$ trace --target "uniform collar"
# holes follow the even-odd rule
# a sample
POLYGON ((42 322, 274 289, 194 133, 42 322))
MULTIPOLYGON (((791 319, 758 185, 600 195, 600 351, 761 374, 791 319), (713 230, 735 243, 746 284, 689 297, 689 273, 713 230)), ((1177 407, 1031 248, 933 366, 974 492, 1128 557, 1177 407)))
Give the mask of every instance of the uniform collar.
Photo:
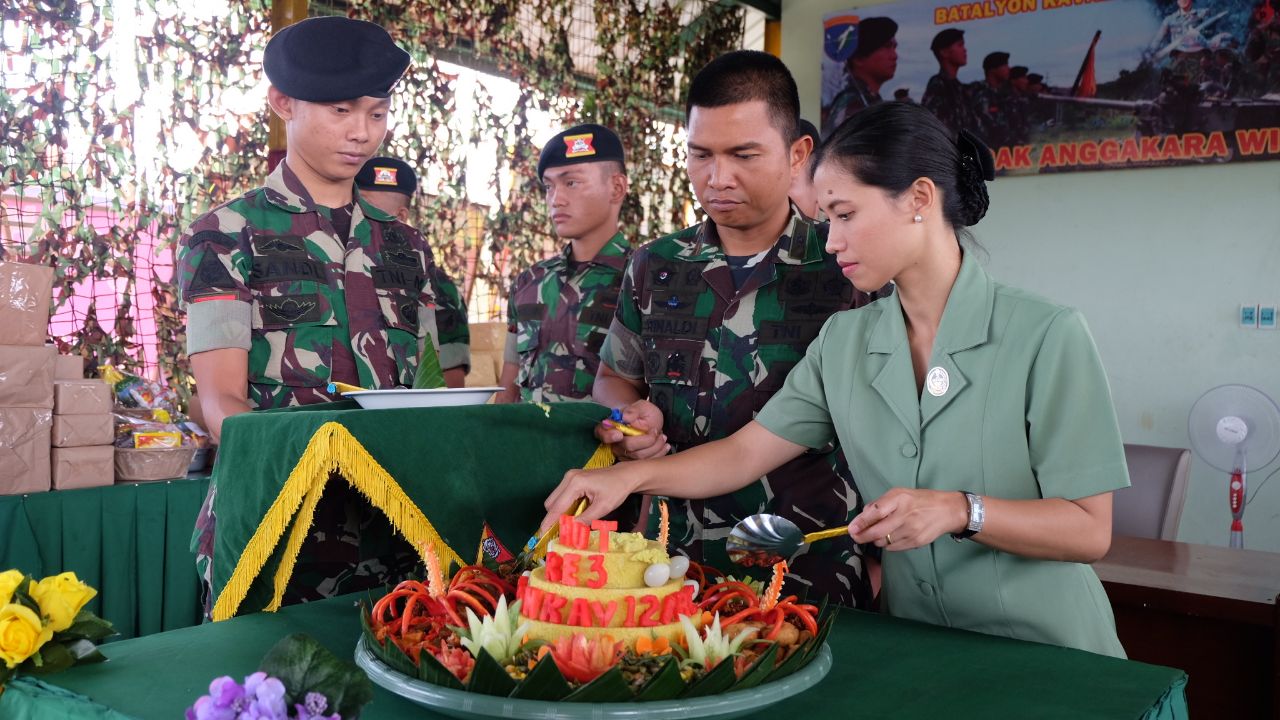
MULTIPOLYGON (((631 248, 620 231, 609 239, 596 255, 588 263, 605 266, 620 271, 624 270, 631 248)), ((569 267, 573 260, 572 253, 572 242, 567 242, 560 253, 551 258, 557 267, 569 267)))
MULTIPOLYGON (((804 215, 796 205, 792 204, 790 221, 774 246, 778 251, 771 254, 775 261, 783 264, 798 265, 822 261, 823 239, 817 230, 818 224, 804 215)), ((725 258, 715 222, 708 218, 699 225, 692 244, 687 244, 675 255, 676 259, 699 262, 725 258)))
MULTIPOLYGON (((301 181, 288 166, 287 160, 282 160, 270 174, 265 184, 267 200, 279 208, 291 213, 318 212, 318 207, 301 181)), ((353 201, 363 210, 363 215, 372 219, 384 222, 394 221, 396 218, 379 209, 361 198, 359 191, 353 182, 353 201)))
MULTIPOLYGON (((986 343, 988 339, 995 292, 995 284, 971 253, 964 252, 959 272, 948 297, 934 343, 933 354, 959 352, 986 343)), ((884 300, 884 307, 868 341, 867 353, 891 353, 906 340, 905 322, 898 291, 884 300)))

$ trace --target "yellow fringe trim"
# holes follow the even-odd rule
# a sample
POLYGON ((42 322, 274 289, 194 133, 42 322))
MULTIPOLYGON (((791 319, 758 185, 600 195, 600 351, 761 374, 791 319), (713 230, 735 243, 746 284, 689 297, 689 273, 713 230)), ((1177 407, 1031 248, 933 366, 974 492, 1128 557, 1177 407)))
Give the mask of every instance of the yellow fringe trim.
MULTIPOLYGON (((240 556, 230 578, 218 597, 212 612, 214 622, 228 619, 236 615, 250 588, 287 529, 292 526, 282 559, 273 579, 273 596, 264 611, 279 610, 285 588, 292 574, 302 545, 311 528, 315 511, 331 473, 336 471, 386 516, 395 530, 417 550, 425 563, 424 550, 429 547, 444 561, 465 565, 464 561, 442 538, 425 516, 387 472, 346 428, 335 422, 327 422, 317 430, 240 556)), ((583 468, 590 469, 607 467, 616 462, 612 451, 602 443, 583 468)))
POLYGON ((337 471, 375 507, 383 512, 397 532, 415 548, 430 547, 443 559, 463 565, 463 560, 441 537, 422 512, 408 497, 390 475, 342 425, 330 421, 317 430, 239 558, 230 578, 217 599, 212 613, 213 621, 226 620, 237 613, 252 584, 289 526, 293 525, 282 560, 273 580, 273 597, 264 610, 273 611, 279 608, 284 590, 290 578, 303 542, 310 530, 316 507, 332 472, 337 471))

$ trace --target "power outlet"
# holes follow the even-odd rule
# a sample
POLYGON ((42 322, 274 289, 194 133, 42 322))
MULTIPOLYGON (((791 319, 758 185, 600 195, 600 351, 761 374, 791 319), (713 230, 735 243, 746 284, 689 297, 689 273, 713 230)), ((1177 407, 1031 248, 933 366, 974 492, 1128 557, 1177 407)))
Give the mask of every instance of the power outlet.
POLYGON ((1277 330, 1277 325, 1276 306, 1266 305, 1268 306, 1259 306, 1258 311, 1258 328, 1268 330, 1277 330))
POLYGON ((1241 305, 1239 312, 1239 323, 1242 328, 1258 328, 1258 305, 1241 305))

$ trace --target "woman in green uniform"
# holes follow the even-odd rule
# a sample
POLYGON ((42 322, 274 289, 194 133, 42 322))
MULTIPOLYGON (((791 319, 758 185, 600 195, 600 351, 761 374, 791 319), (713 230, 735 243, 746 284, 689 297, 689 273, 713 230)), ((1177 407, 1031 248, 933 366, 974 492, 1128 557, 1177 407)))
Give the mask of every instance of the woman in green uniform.
POLYGON ((849 281, 862 290, 878 288, 892 278, 898 289, 890 298, 831 317, 778 393, 750 424, 729 438, 661 459, 624 463, 602 471, 571 471, 547 500, 547 527, 579 496, 590 499, 585 521, 606 513, 633 492, 696 498, 729 493, 796 455, 839 437, 864 498, 876 498, 848 527, 854 539, 884 548, 882 604, 894 616, 1123 657, 1107 597, 1089 563, 1105 555, 1111 539, 1112 491, 1129 485, 1123 450, 1106 378, 1093 342, 1080 313, 993 281, 958 239, 986 213, 986 181, 995 178, 990 150, 967 132, 956 139, 931 113, 913 104, 889 103, 866 109, 844 124, 823 147, 815 169, 815 186, 831 224, 828 242, 849 281))

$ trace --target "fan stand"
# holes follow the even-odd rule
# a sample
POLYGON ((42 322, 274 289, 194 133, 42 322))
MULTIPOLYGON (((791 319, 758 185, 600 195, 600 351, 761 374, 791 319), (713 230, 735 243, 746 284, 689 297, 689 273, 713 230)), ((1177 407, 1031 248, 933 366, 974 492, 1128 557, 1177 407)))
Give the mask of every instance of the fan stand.
POLYGON ((1235 469, 1231 474, 1229 484, 1229 506, 1232 518, 1229 543, 1230 548, 1244 549, 1244 533, 1243 518, 1245 506, 1246 490, 1246 475, 1244 453, 1237 448, 1235 469))

